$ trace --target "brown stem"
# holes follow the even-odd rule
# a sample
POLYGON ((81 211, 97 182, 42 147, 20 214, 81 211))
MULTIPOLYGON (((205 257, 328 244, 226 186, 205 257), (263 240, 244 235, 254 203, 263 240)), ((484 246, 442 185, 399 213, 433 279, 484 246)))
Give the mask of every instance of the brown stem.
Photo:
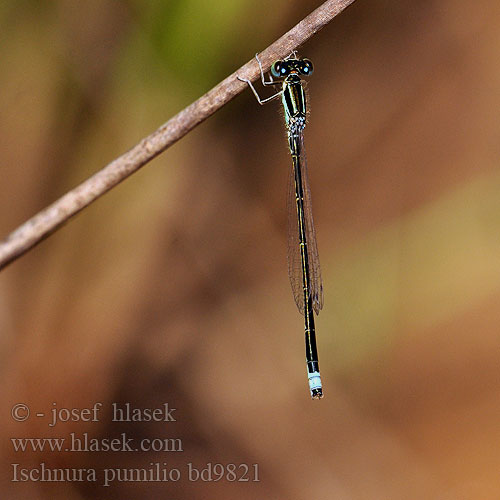
MULTIPOLYGON (((102 169, 17 228, 4 240, 0 243, 0 270, 22 255, 60 227, 74 215, 150 161, 181 138, 237 95, 248 87, 245 83, 237 79, 237 75, 254 81, 260 74, 257 62, 254 58, 193 103, 173 117, 158 129, 127 152, 114 160, 102 169)), ((311 37, 355 0, 328 0, 279 39, 258 55, 264 70, 268 70, 273 61, 285 57, 311 37)))

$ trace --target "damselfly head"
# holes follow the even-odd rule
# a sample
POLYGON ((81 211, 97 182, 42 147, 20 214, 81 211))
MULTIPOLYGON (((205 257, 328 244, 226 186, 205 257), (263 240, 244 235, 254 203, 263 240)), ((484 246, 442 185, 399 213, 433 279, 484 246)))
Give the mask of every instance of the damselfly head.
POLYGON ((280 78, 285 78, 292 74, 296 74, 304 76, 308 76, 313 73, 313 64, 309 59, 305 58, 303 59, 291 59, 279 60, 273 63, 271 67, 271 73, 273 77, 280 78))

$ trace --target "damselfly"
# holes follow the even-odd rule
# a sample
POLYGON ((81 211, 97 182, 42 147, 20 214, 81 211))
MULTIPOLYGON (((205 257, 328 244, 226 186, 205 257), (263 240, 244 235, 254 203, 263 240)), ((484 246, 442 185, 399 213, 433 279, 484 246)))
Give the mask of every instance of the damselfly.
POLYGON ((256 56, 261 72, 261 81, 264 86, 281 85, 281 90, 267 98, 261 99, 250 80, 237 77, 248 84, 261 105, 278 97, 282 99, 290 152, 292 159, 292 167, 290 171, 288 193, 288 272, 296 304, 305 321, 306 362, 310 391, 312 399, 319 399, 323 396, 316 342, 314 313, 318 314, 323 306, 323 289, 315 231, 313 222, 311 200, 303 135, 307 114, 305 93, 301 77, 311 75, 314 67, 309 59, 300 59, 294 52, 285 59, 274 62, 271 68, 271 78, 266 82, 260 59, 256 56))

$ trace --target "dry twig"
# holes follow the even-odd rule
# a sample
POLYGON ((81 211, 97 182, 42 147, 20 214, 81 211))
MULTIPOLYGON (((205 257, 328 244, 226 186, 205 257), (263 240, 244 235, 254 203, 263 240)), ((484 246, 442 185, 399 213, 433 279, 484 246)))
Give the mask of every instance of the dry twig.
MULTIPOLYGON (((25 253, 61 226, 70 218, 165 150, 241 92, 248 87, 245 83, 237 79, 237 74, 253 81, 260 75, 258 64, 254 58, 189 106, 176 115, 158 129, 127 152, 110 163, 91 177, 53 203, 20 226, 0 243, 0 270, 25 253)), ((312 36, 355 0, 328 0, 265 50, 259 54, 264 70, 268 70, 272 62, 288 55, 312 36)))

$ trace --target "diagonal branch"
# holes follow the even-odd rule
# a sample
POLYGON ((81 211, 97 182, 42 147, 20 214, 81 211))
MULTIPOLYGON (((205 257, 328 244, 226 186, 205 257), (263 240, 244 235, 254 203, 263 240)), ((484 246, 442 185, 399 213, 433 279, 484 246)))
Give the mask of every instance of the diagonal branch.
MULTIPOLYGON (((196 101, 180 112, 135 146, 17 228, 4 240, 0 243, 0 270, 22 255, 60 227, 73 216, 165 150, 241 92, 248 87, 245 83, 237 79, 237 74, 253 81, 261 74, 256 60, 252 59, 196 101)), ((328 0, 259 55, 264 71, 268 70, 272 62, 287 55, 311 37, 355 0, 328 0)))

